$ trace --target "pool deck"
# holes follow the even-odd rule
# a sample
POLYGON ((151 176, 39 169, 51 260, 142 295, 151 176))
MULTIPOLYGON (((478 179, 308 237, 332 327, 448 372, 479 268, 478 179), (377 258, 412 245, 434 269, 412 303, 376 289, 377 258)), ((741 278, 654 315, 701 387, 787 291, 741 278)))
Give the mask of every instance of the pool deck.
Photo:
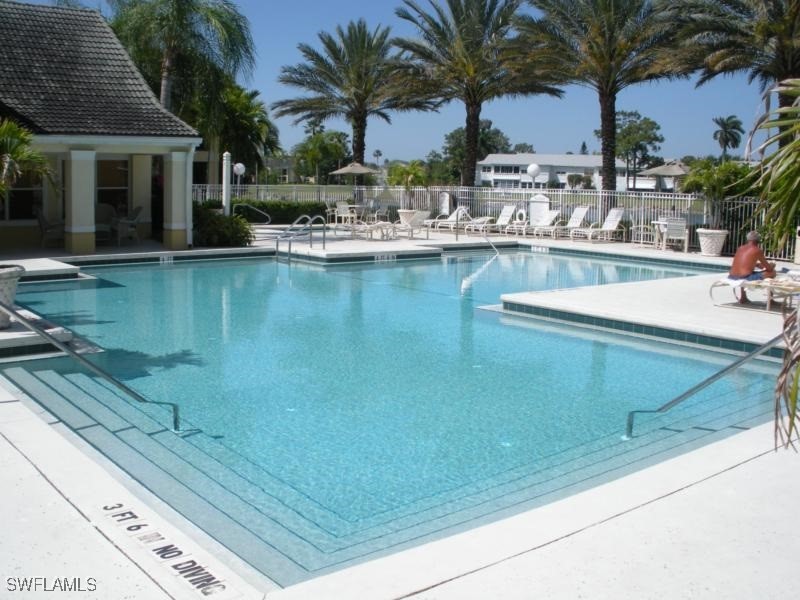
MULTIPOLYGON (((202 596, 121 524, 102 507, 121 504, 137 513, 131 524, 147 521, 227 586, 215 598, 325 599, 452 598, 784 598, 788 573, 794 570, 800 527, 796 515, 796 499, 800 494, 800 456, 790 451, 773 451, 772 424, 760 426, 584 492, 510 518, 280 590, 255 573, 93 451, 35 405, 0 387, 0 457, 5 493, 0 495, 6 542, 0 548, 4 592, 11 577, 69 578, 95 579, 96 590, 73 595, 82 598, 197 598, 202 596)), ((657 258, 719 265, 719 272, 677 279, 508 295, 516 303, 612 320, 664 326, 701 335, 759 343, 778 335, 781 325, 780 313, 730 305, 730 290, 716 290, 717 306, 708 296, 709 284, 720 277, 730 261, 625 245, 510 238, 510 242, 638 258, 657 258)), ((329 238, 327 251, 304 249, 315 260, 380 254, 427 253, 433 247, 480 244, 481 238, 442 234, 419 240, 371 241, 329 238)), ((49 597, 48 592, 30 592, 13 597, 49 597)), ((269 252, 270 243, 259 243, 254 252, 269 252)), ((52 256, 69 264, 67 257, 52 256)))

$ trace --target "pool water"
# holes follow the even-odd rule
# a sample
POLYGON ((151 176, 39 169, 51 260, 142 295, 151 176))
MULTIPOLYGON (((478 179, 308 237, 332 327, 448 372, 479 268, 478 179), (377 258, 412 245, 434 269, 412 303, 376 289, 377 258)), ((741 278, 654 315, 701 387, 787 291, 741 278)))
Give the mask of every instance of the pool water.
MULTIPOLYGON (((719 381, 669 416, 636 421, 641 437, 633 457, 620 439, 628 410, 657 407, 722 368, 730 359, 708 352, 584 332, 526 319, 512 319, 480 307, 499 304, 499 294, 693 275, 692 270, 515 251, 497 256, 471 255, 398 263, 319 266, 262 259, 87 269, 96 280, 21 285, 17 302, 72 330, 106 350, 91 359, 149 398, 179 403, 185 421, 202 432, 185 440, 256 486, 246 492, 215 478, 249 503, 265 521, 263 539, 289 566, 275 560, 261 569, 282 584, 530 507, 612 468, 623 470, 643 457, 658 454, 665 439, 711 421, 721 428, 764 416, 775 371, 769 365, 743 369, 719 381)), ((63 358, 36 364, 68 375, 76 368, 63 358)), ((160 409, 148 407, 148 414, 166 425, 170 417, 160 409)))

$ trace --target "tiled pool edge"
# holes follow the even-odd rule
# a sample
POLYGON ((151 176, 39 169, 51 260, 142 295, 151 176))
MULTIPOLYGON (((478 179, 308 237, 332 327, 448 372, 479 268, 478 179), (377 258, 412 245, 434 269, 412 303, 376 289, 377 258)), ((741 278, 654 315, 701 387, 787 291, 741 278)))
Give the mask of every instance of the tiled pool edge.
MULTIPOLYGON (((642 324, 633 322, 594 316, 580 313, 506 301, 502 301, 502 310, 511 314, 526 317, 536 317, 606 330, 618 333, 645 336, 664 339, 670 341, 691 344, 710 348, 716 350, 724 350, 743 353, 749 353, 761 346, 758 344, 714 336, 702 335, 676 329, 642 324)), ((763 354, 770 357, 779 359, 783 357, 784 352, 783 348, 774 347, 763 354)))

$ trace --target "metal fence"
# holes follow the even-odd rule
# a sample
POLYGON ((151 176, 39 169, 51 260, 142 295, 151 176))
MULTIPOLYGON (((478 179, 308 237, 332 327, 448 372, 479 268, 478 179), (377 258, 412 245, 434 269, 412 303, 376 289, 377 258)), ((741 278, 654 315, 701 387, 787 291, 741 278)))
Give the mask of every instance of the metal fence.
MULTIPOLYGON (((512 204, 519 210, 530 210, 530 202, 536 194, 547 196, 550 208, 559 210, 563 218, 568 218, 576 206, 590 206, 587 218, 590 222, 600 222, 610 206, 625 207, 624 225, 647 225, 666 216, 685 218, 690 230, 690 249, 699 249, 696 229, 709 223, 711 219, 711 208, 708 200, 695 194, 562 189, 514 190, 492 188, 443 186, 406 188, 381 186, 370 187, 295 185, 233 185, 231 198, 255 201, 284 201, 300 203, 325 203, 332 207, 339 200, 388 208, 391 219, 397 219, 396 210, 404 208, 430 211, 432 216, 450 212, 458 206, 465 207, 471 216, 498 216, 505 205, 512 204)), ((760 228, 764 223, 764 215, 757 199, 726 199, 719 205, 723 228, 729 232, 722 254, 731 255, 743 243, 749 230, 760 228)), ((193 201, 222 200, 222 185, 194 185, 193 190, 193 201)), ((793 236, 784 248, 767 253, 771 258, 794 260, 795 240, 793 236)))

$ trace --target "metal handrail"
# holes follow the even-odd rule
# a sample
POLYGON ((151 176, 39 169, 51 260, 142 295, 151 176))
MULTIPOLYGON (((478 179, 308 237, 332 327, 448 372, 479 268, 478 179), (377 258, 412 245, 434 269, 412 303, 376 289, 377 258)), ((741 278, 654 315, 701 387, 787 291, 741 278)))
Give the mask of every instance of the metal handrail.
POLYGON ((718 380, 747 362, 762 354, 782 340, 784 334, 779 335, 729 365, 658 408, 647 410, 643 409, 630 411, 627 417, 626 432, 622 439, 629 440, 633 438, 634 419, 636 414, 644 414, 663 413, 667 411, 718 380))
POLYGON ((115 387, 121 390, 140 403, 144 403, 170 407, 172 411, 173 431, 180 432, 180 422, 179 407, 176 403, 150 400, 146 398, 79 354, 62 342, 23 316, 12 307, 0 301, 0 309, 9 316, 13 318, 26 328, 44 339, 74 359, 94 373, 115 387))
POLYGON ((279 251, 279 246, 280 240, 288 240, 288 255, 291 260, 291 248, 293 240, 308 235, 309 241, 309 247, 313 247, 313 225, 318 219, 323 225, 322 231, 323 235, 323 249, 326 249, 326 239, 327 223, 321 215, 311 216, 307 214, 303 214, 295 219, 295 220, 287 229, 280 232, 276 237, 276 255, 279 251), (302 228, 296 229, 301 224, 302 228))
POLYGON ((271 223, 271 216, 267 213, 251 205, 243 203, 238 203, 233 206, 232 212, 235 214, 237 208, 241 207, 245 207, 258 213, 266 217, 267 221, 258 224, 267 225, 271 223))

